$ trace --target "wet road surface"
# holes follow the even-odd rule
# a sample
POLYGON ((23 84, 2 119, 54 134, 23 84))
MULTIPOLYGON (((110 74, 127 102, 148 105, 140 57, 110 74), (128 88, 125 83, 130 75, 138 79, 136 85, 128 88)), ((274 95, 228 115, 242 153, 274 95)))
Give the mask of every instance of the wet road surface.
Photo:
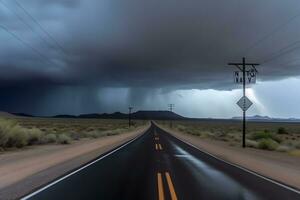
POLYGON ((183 142, 152 124, 150 128, 145 134, 102 156, 88 165, 58 180, 23 198, 33 200, 37 199, 44 200, 88 199, 119 200, 156 200, 207 200, 264 199, 281 200, 300 199, 300 194, 240 169, 213 157, 183 142))

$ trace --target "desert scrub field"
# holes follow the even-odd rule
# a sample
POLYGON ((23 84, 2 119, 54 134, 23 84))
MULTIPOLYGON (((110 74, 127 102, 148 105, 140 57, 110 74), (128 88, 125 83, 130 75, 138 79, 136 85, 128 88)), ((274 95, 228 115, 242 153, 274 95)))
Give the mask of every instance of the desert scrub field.
POLYGON ((79 140, 83 138, 97 138, 105 136, 115 135, 134 130, 138 127, 145 125, 148 122, 140 120, 135 120, 132 127, 129 129, 127 120, 116 120, 94 119, 70 119, 48 118, 33 118, 22 117, 18 118, 0 118, 0 151, 3 151, 14 148, 21 148, 26 146, 52 143, 63 144, 68 144, 75 140, 79 140))
MULTIPOLYGON (((292 155, 300 155, 300 123, 282 123, 260 122, 247 122, 247 126, 246 145, 249 147, 262 149, 267 150, 274 150, 282 152, 286 152, 292 155)), ((235 146, 241 145, 242 129, 241 122, 237 121, 227 120, 193 120, 189 121, 173 121, 173 129, 183 133, 190 134, 198 136, 202 138, 206 138, 224 141, 229 143, 230 145, 235 146)), ((168 121, 158 121, 158 123, 164 126, 169 126, 170 122, 168 121)))

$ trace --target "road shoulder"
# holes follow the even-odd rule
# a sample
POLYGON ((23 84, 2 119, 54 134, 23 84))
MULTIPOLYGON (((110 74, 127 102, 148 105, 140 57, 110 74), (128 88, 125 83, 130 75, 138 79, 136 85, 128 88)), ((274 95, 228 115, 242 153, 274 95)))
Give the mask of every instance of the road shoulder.
POLYGON ((145 132, 150 127, 147 125, 129 133, 124 133, 119 135, 103 137, 98 139, 90 140, 83 140, 70 145, 48 145, 36 147, 23 151, 9 153, 0 156, 0 199, 16 199, 42 186, 90 161, 132 139, 145 132))
POLYGON ((181 140, 185 141, 195 146, 200 149, 205 151, 217 157, 226 161, 240 166, 264 176, 297 189, 300 190, 300 157, 295 157, 289 156, 283 153, 254 149, 249 148, 243 149, 239 147, 233 147, 224 142, 205 139, 202 139, 196 136, 191 135, 178 132, 165 127, 163 127, 157 124, 160 128, 168 132, 181 140))

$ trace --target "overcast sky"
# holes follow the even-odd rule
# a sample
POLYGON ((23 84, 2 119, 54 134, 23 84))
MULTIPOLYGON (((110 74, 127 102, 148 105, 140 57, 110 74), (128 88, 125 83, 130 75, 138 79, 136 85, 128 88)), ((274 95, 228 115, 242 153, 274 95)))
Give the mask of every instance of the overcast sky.
POLYGON ((227 66, 227 62, 240 62, 244 55, 249 62, 259 62, 258 84, 249 86, 247 94, 254 103, 248 115, 256 114, 277 117, 300 117, 300 78, 300 0, 228 0, 224 1, 214 0, 155 0, 151 1, 129 0, 0 0, 0 110, 12 112, 23 112, 39 115, 72 114, 121 111, 126 113, 128 105, 134 106, 136 110, 153 110, 166 109, 169 103, 175 103, 175 111, 185 116, 198 117, 220 117, 224 118, 241 115, 241 111, 235 103, 242 95, 241 86, 233 84, 233 72, 236 68, 227 66))

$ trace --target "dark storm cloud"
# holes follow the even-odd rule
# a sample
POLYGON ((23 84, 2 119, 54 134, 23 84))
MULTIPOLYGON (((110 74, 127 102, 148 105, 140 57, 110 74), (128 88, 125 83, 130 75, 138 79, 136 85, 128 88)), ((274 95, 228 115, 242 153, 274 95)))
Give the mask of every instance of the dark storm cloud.
MULTIPOLYGON (((231 69, 226 66, 227 61, 238 61, 245 50, 260 38, 292 17, 297 14, 300 3, 296 1, 239 1, 233 0, 222 3, 218 1, 149 1, 145 2, 136 0, 124 1, 46 1, 30 0, 32 1, 18 1, 29 9, 54 36, 64 49, 66 53, 50 39, 43 35, 51 45, 45 46, 37 37, 37 33, 42 34, 35 23, 31 24, 38 30, 34 33, 24 27, 24 31, 13 30, 32 46, 40 51, 48 60, 35 54, 25 47, 18 47, 12 37, 9 41, 4 41, 4 45, 10 50, 2 54, 9 54, 6 58, 1 60, 1 73, 10 73, 8 65, 18 69, 16 74, 23 72, 26 78, 26 72, 41 73, 42 78, 46 72, 50 78, 57 76, 70 82, 89 83, 98 83, 104 86, 141 87, 152 87, 211 88, 222 89, 231 87, 231 69), (42 17, 43 12, 48 19, 42 17)), ((272 59, 272 53, 277 51, 295 41, 300 31, 299 26, 299 20, 295 20, 283 30, 266 39, 250 51, 249 58, 254 61, 260 61, 272 59)), ((262 67, 261 79, 281 78, 292 75, 298 75, 300 71, 297 63, 284 66, 283 58, 280 62, 272 62, 262 67)), ((25 25, 4 7, 2 11, 7 12, 3 16, 7 19, 14 19, 20 26, 25 25)), ((11 3, 7 4, 23 17, 20 7, 11 3)), ((285 56, 287 61, 294 57, 298 51, 296 50, 285 56)), ((5 39, 11 37, 2 32, 0 38, 5 39)), ((15 79, 23 79, 18 74, 15 79)), ((30 19, 23 18, 31 23, 30 19)), ((6 27, 11 25, 5 22, 6 27)))
MULTIPOLYGON (((169 91, 177 89, 216 89, 227 90, 236 87, 232 83, 232 73, 235 69, 227 66, 227 62, 240 60, 243 55, 253 62, 267 62, 258 68, 260 80, 273 80, 300 75, 299 61, 298 59, 300 43, 298 37, 300 33, 300 17, 290 20, 294 16, 300 13, 300 2, 296 0, 255 0, 249 1, 229 0, 225 1, 211 0, 194 1, 170 0, 163 1, 117 0, 113 1, 109 0, 17 0, 44 28, 51 36, 50 38, 14 1, 0 0, 0 25, 5 27, 27 44, 24 44, 4 30, 0 28, 0 83, 2 87, 16 88, 21 84, 28 93, 27 96, 38 88, 52 94, 57 94, 55 88, 63 95, 61 88, 67 87, 71 88, 84 87, 86 91, 97 91, 89 88, 113 87, 132 88, 127 101, 134 101, 136 95, 145 96, 159 88, 163 91, 169 91), (258 43, 261 38, 266 38, 258 43)), ((98 97, 88 94, 94 103, 98 97)))

